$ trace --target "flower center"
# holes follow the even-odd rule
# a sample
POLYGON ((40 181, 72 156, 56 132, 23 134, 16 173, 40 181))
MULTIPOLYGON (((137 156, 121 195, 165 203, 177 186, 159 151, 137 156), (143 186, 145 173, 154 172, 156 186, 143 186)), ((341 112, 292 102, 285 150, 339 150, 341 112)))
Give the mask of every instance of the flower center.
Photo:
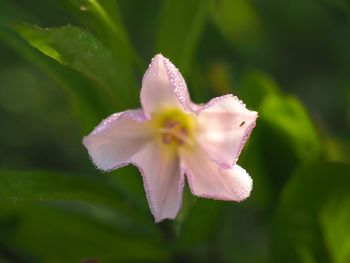
POLYGON ((162 142, 165 144, 170 144, 174 143, 178 145, 181 145, 188 141, 188 132, 185 127, 182 126, 178 121, 169 119, 171 120, 166 120, 164 124, 164 127, 160 129, 160 131, 162 138, 162 142))
POLYGON ((180 146, 186 144, 191 144, 193 135, 194 125, 194 118, 189 114, 182 111, 178 109, 168 109, 159 113, 155 116, 156 130, 160 136, 162 144, 169 145, 173 145, 180 146))

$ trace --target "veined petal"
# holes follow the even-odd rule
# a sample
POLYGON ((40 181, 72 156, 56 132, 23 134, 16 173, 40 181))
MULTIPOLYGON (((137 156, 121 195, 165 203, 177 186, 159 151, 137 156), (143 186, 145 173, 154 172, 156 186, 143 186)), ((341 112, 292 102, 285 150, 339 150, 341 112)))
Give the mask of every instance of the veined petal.
POLYGON ((149 205, 156 222, 159 222, 167 218, 171 220, 175 218, 181 206, 182 198, 182 194, 184 183, 184 175, 180 167, 179 159, 174 148, 173 151, 166 149, 156 141, 150 143, 139 152, 132 157, 132 163, 138 167, 143 177, 144 185, 149 205))
POLYGON ((181 159, 189 184, 191 190, 194 195, 201 197, 221 200, 236 201, 241 201, 245 199, 249 196, 252 189, 252 180, 246 171, 238 165, 235 165, 228 169, 223 169, 215 163, 210 160, 209 159, 204 151, 198 147, 188 150, 181 151, 181 159))
POLYGON ((146 120, 146 118, 142 110, 131 110, 113 114, 103 121, 88 135, 84 137, 83 142, 84 145, 87 149, 92 160, 99 169, 106 171, 120 167, 130 162, 130 158, 144 146, 151 138, 151 130, 146 120))
POLYGON ((197 140, 200 145, 206 152, 211 159, 224 168, 232 167, 236 162, 242 149, 252 130, 255 126, 257 116, 257 112, 251 111, 246 108, 244 104, 235 97, 231 95, 226 95, 212 100, 204 106, 198 115, 198 128, 197 140))
POLYGON ((152 113, 160 111, 163 108, 169 107, 173 108, 176 107, 191 111, 192 103, 190 99, 186 84, 180 72, 170 61, 170 60, 159 54, 153 58, 151 63, 143 78, 141 93, 141 103, 147 117, 150 117, 152 113))

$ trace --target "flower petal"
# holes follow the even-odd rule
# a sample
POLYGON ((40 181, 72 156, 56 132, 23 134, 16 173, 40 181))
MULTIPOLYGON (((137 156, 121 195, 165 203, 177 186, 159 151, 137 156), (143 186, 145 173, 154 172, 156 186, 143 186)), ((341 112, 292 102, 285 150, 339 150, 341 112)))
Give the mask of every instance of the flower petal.
POLYGON ((130 162, 130 158, 146 144, 151 139, 151 131, 142 110, 130 110, 123 112, 113 114, 103 121, 87 136, 84 137, 83 142, 84 146, 86 147, 93 162, 99 169, 107 171, 113 169, 115 169, 130 162))
POLYGON ((153 112, 158 112, 161 108, 168 107, 175 107, 182 108, 186 110, 191 110, 192 103, 190 99, 186 84, 180 72, 170 61, 170 60, 159 54, 153 58, 151 63, 143 78, 141 93, 141 103, 144 111, 147 117, 150 117, 153 112))
POLYGON ((235 165, 231 168, 227 169, 223 169, 215 163, 209 160, 205 152, 198 147, 194 149, 181 152, 181 160, 187 176, 190 188, 193 194, 200 197, 232 201, 241 201, 245 199, 249 196, 252 189, 252 180, 246 171, 238 165, 235 165))
POLYGON ((181 206, 183 186, 184 186, 184 175, 180 168, 179 158, 174 149, 170 151, 163 146, 156 142, 149 143, 149 144, 142 150, 132 157, 132 163, 138 167, 143 177, 144 185, 149 205, 156 222, 159 222, 167 218, 171 219, 175 218, 181 206))
POLYGON ((246 109, 245 105, 235 97, 231 95, 228 95, 216 98, 205 105, 198 115, 199 133, 198 131, 197 141, 206 152, 211 159, 224 168, 228 168, 235 164, 245 143, 254 127, 257 116, 257 112, 246 109))

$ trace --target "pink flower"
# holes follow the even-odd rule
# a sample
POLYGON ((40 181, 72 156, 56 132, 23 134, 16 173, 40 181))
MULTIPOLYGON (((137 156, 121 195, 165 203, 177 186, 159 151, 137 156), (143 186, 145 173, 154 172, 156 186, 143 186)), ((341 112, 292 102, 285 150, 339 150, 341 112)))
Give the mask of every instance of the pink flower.
POLYGON ((248 110, 242 102, 232 95, 227 95, 213 99, 204 105, 197 105, 191 102, 185 81, 176 67, 159 53, 153 59, 143 79, 141 93, 141 99, 142 109, 129 110, 111 115, 92 131, 88 136, 84 137, 83 142, 96 166, 103 171, 113 170, 131 163, 138 167, 142 175, 145 189, 149 205, 156 222, 175 218, 181 206, 183 189, 185 181, 185 174, 191 190, 193 194, 200 197, 232 201, 241 201, 249 196, 252 188, 252 180, 245 170, 236 164, 239 155, 250 133, 254 127, 257 116, 256 112, 248 110))

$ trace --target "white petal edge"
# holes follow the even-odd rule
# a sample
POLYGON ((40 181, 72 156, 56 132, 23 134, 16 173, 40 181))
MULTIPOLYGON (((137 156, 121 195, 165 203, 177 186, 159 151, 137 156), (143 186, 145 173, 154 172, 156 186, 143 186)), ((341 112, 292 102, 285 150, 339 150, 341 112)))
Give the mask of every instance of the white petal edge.
POLYGON ((159 112, 162 108, 177 107, 190 112, 195 105, 190 100, 189 93, 185 81, 177 68, 172 63, 169 59, 165 58, 162 54, 157 54, 152 60, 147 71, 144 75, 142 83, 141 96, 141 103, 145 113, 148 118, 155 112, 159 112))
POLYGON ((197 141, 206 152, 210 159, 214 161, 223 168, 229 168, 236 164, 243 147, 255 125, 258 114, 257 112, 248 110, 244 104, 236 97, 232 95, 226 95, 221 97, 215 98, 208 102, 198 113, 198 128, 197 141))
POLYGON ((177 155, 176 151, 168 151, 170 150, 165 148, 170 146, 161 146, 157 141, 150 143, 140 151, 132 157, 131 163, 138 167, 142 175, 147 198, 151 212, 154 217, 156 223, 160 222, 166 219, 174 219, 181 207, 182 201, 182 195, 184 184, 184 173, 181 169, 178 155, 177 155))
POLYGON ((87 149, 91 159, 98 169, 105 171, 113 170, 125 165, 130 162, 130 158, 152 139, 152 135, 151 130, 146 120, 146 118, 142 110, 129 110, 127 111, 113 114, 104 120, 88 135, 83 138, 83 144, 87 149))
POLYGON ((204 151, 198 147, 198 148, 181 152, 181 162, 186 174, 190 189, 193 194, 199 197, 214 199, 218 200, 235 201, 239 202, 249 197, 253 183, 251 178, 245 170, 239 166, 235 165, 228 169, 223 169, 209 159, 204 151))

